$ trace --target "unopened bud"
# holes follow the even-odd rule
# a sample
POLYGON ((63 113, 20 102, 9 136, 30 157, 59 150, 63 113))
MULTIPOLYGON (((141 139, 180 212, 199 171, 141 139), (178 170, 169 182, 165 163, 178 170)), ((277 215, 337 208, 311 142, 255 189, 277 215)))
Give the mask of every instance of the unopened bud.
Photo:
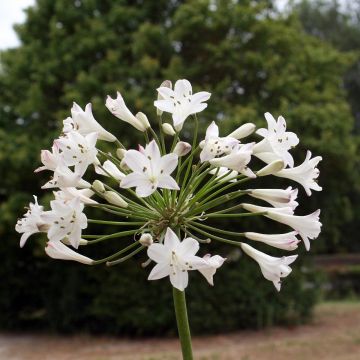
POLYGON ((238 139, 238 140, 248 136, 253 133, 256 128, 256 125, 252 123, 247 123, 245 124, 244 124, 238 128, 230 134, 228 136, 233 138, 238 139))
POLYGON ((279 159, 277 160, 275 160, 263 168, 259 170, 256 174, 258 176, 264 176, 271 175, 280 171, 285 167, 284 161, 279 159))
POLYGON ((92 187, 96 192, 103 193, 105 192, 105 188, 104 185, 101 181, 97 180, 95 180, 92 185, 92 187))
POLYGON ((118 194, 113 191, 106 191, 103 195, 105 199, 106 200, 110 203, 117 206, 122 207, 127 207, 128 205, 128 203, 118 194))
POLYGON ((116 154, 117 156, 120 160, 123 159, 127 150, 120 148, 119 147, 116 151, 116 154))
POLYGON ((165 134, 172 136, 174 136, 176 133, 173 127, 168 123, 164 123, 163 125, 162 123, 162 129, 165 134))
POLYGON ((177 143, 173 151, 176 154, 180 157, 181 157, 187 154, 191 151, 192 146, 189 143, 181 141, 177 143))
MULTIPOLYGON (((71 244, 68 238, 66 237, 64 238, 60 241, 66 245, 71 245, 71 244)), ((83 239, 80 239, 80 241, 79 245, 87 245, 88 243, 88 241, 83 239)))
POLYGON ((151 126, 146 115, 144 113, 140 112, 138 112, 135 116, 141 123, 145 128, 146 129, 150 128, 151 126))
POLYGON ((143 246, 147 246, 147 247, 151 245, 153 242, 153 238, 151 234, 147 233, 143 234, 142 234, 139 241, 143 246))
MULTIPOLYGON (((165 81, 161 83, 160 87, 166 87, 172 89, 172 84, 170 80, 165 80, 165 81)), ((157 115, 160 116, 162 115, 163 111, 158 109, 157 110, 157 115)), ((158 98, 156 99, 160 100, 163 100, 163 98, 158 92, 158 98)))

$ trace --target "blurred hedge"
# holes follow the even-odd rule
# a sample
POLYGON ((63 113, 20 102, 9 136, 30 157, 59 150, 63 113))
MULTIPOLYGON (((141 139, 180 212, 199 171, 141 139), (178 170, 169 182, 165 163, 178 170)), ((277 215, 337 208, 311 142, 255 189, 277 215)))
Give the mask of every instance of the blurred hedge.
MULTIPOLYGON (((316 194, 308 200, 301 191, 304 214, 321 206, 323 213, 324 233, 313 245, 313 250, 337 251, 342 231, 354 223, 352 196, 359 178, 355 157, 357 149, 356 137, 352 133, 353 121, 342 84, 342 75, 354 59, 353 54, 342 54, 330 46, 304 33, 296 17, 277 14, 270 1, 182 1, 38 0, 36 6, 29 9, 26 22, 16 28, 23 44, 18 48, 1 53, 0 84, 0 173, 7 175, 0 178, 0 235, 2 239, 0 277, 0 326, 4 328, 44 327, 64 331, 90 330, 97 332, 152 334, 173 331, 173 318, 168 281, 147 282, 145 273, 131 263, 112 269, 101 268, 89 269, 78 265, 46 260, 43 254, 43 244, 31 239, 23 250, 18 249, 18 237, 13 230, 17 217, 23 213, 23 206, 31 200, 31 194, 38 194, 47 174, 36 176, 31 172, 39 165, 39 149, 49 147, 73 101, 83 105, 92 101, 96 118, 109 129, 121 135, 127 145, 134 147, 137 142, 136 134, 131 129, 109 115, 104 106, 105 95, 120 90, 132 111, 144 111, 151 119, 156 115, 152 103, 156 95, 155 88, 165 79, 188 78, 199 89, 212 91, 208 109, 200 115, 202 132, 212 119, 218 121, 223 135, 245 121, 264 125, 263 112, 268 111, 285 115, 290 129, 300 134, 301 142, 295 152, 296 161, 302 161, 307 148, 323 156, 320 183, 325 188, 324 195, 316 194)), ((295 263, 295 271, 287 280, 280 295, 263 279, 257 266, 247 258, 223 266, 216 277, 216 286, 211 288, 194 273, 189 288, 191 319, 195 331, 216 331, 286 322, 301 322, 309 316, 316 297, 316 289, 313 271, 302 273, 300 262, 295 263)), ((231 223, 234 229, 269 232, 282 229, 269 221, 248 223, 244 222, 231 223)), ((95 258, 110 253, 116 243, 90 250, 95 258)), ((283 186, 280 180, 273 187, 283 186)), ((224 255, 228 249, 221 248, 224 255)))

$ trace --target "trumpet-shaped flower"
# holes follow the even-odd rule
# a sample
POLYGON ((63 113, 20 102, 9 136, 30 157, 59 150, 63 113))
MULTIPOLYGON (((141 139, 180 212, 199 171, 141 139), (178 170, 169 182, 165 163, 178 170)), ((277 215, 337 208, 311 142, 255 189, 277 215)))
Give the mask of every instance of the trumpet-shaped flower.
POLYGON ((319 220, 320 211, 319 209, 312 213, 308 215, 304 216, 300 216, 292 215, 291 208, 267 208, 254 205, 250 204, 243 204, 243 207, 247 210, 253 212, 259 212, 266 211, 265 216, 271 219, 292 227, 296 231, 297 231, 303 240, 306 250, 309 251, 310 249, 310 239, 314 239, 318 237, 321 230, 322 223, 319 220), (291 211, 287 211, 287 209, 291 211))
POLYGON ((290 207, 294 210, 298 206, 298 202, 296 202, 297 194, 299 189, 292 189, 292 187, 288 187, 286 190, 278 189, 260 189, 248 190, 250 196, 263 200, 269 203, 276 208, 285 207, 290 207))
POLYGON ((207 129, 206 134, 205 141, 200 143, 200 147, 202 147, 202 150, 200 154, 200 158, 201 162, 208 161, 216 157, 222 156, 224 154, 229 154, 235 147, 239 142, 238 140, 230 136, 226 137, 219 137, 219 129, 214 120, 207 129))
POLYGON ((215 276, 216 271, 219 267, 223 265, 223 264, 226 259, 218 255, 210 256, 212 255, 208 254, 203 257, 203 258, 206 264, 206 266, 198 269, 201 274, 205 277, 209 284, 213 286, 214 284, 213 279, 214 274, 215 276))
POLYGON ((257 250, 249 245, 241 242, 241 247, 244 252, 258 263, 260 267, 261 271, 263 275, 267 280, 272 281, 276 289, 280 292, 281 286, 281 278, 287 277, 291 272, 292 270, 289 265, 293 263, 296 259, 298 255, 286 256, 280 258, 271 256, 257 250))
POLYGON ((256 133, 265 138, 253 147, 253 154, 264 162, 269 163, 275 160, 279 159, 283 160, 286 165, 293 167, 294 163, 293 156, 287 151, 299 143, 299 140, 296 134, 292 132, 286 132, 286 121, 281 115, 276 122, 275 118, 268 112, 264 114, 268 124, 268 129, 262 128, 256 131, 256 133))
POLYGON ((120 181, 125 177, 125 174, 119 170, 119 169, 114 163, 109 160, 106 160, 101 167, 97 165, 95 165, 95 171, 97 174, 109 177, 112 177, 117 180, 120 181))
POLYGON ((82 176, 85 172, 88 166, 93 163, 97 161, 96 155, 97 155, 96 143, 98 134, 94 132, 88 134, 84 136, 76 131, 72 131, 68 133, 67 132, 66 136, 55 140, 55 144, 61 151, 61 155, 63 159, 66 166, 74 166, 76 173, 82 176))
POLYGON ((61 154, 60 153, 58 145, 54 142, 51 153, 49 150, 41 150, 41 161, 43 165, 35 170, 35 172, 39 172, 45 170, 49 170, 54 171, 59 165, 63 163, 63 159, 61 154))
POLYGON ((42 217, 44 213, 43 206, 39 205, 36 196, 34 196, 35 203, 29 203, 29 208, 24 217, 18 220, 16 224, 15 229, 18 233, 22 233, 20 241, 20 247, 24 246, 27 240, 32 234, 46 231, 47 229, 46 223, 42 217))
POLYGON ((296 236, 299 232, 293 231, 288 233, 282 234, 264 234, 252 232, 245 232, 245 237, 251 240, 258 241, 277 248, 290 251, 297 249, 299 241, 296 236))
POLYGON ((50 257, 56 259, 63 260, 67 260, 79 262, 83 264, 89 265, 93 265, 93 260, 74 251, 60 241, 49 241, 46 246, 45 249, 46 254, 50 257))
POLYGON ((75 198, 68 202, 57 200, 50 201, 51 211, 44 212, 43 216, 44 220, 48 223, 49 229, 47 233, 48 239, 52 242, 60 241, 66 238, 74 248, 78 248, 80 243, 82 230, 87 227, 87 219, 85 214, 83 213, 84 205, 78 198, 75 198))
POLYGON ((63 130, 64 133, 67 133, 71 131, 78 131, 82 135, 87 135, 94 132, 98 133, 98 139, 107 141, 112 142, 116 141, 116 137, 104 129, 95 119, 92 113, 92 107, 91 103, 87 104, 84 111, 79 105, 74 102, 71 111, 72 116, 67 118, 63 122, 64 125, 63 130))
POLYGON ((182 241, 180 241, 176 234, 169 228, 167 228, 163 245, 159 243, 154 243, 148 247, 147 253, 150 259, 151 259, 157 263, 150 273, 148 279, 151 280, 157 280, 169 276, 171 284, 180 291, 182 291, 188 286, 188 271, 208 267, 208 265, 204 259, 195 255, 199 249, 199 244, 194 238, 187 238, 182 241))
POLYGON ((255 178, 257 176, 253 172, 247 165, 251 161, 252 149, 255 143, 250 143, 243 145, 239 144, 232 150, 230 154, 217 158, 211 159, 209 164, 219 167, 225 167, 243 174, 244 175, 251 178, 255 178))
POLYGON ((74 199, 75 198, 79 198, 79 200, 85 204, 97 204, 97 202, 90 197, 94 195, 94 193, 92 190, 88 189, 77 189, 74 187, 66 187, 59 191, 54 191, 54 195, 56 200, 60 200, 66 203, 74 199))
POLYGON ((133 172, 129 174, 123 179, 121 180, 120 187, 125 188, 136 187, 136 192, 139 197, 146 197, 152 194, 157 188, 180 190, 176 182, 170 175, 176 167, 178 162, 178 156, 174 152, 161 157, 159 149, 155 141, 153 139, 144 149, 140 148, 140 151, 132 150, 128 150, 124 156, 124 160, 127 165, 133 172))
POLYGON ((276 176, 290 179, 297 182, 303 186, 308 196, 312 195, 311 194, 311 190, 320 191, 322 190, 322 186, 321 188, 316 181, 319 175, 319 169, 315 166, 322 160, 322 156, 317 156, 311 159, 311 152, 307 151, 306 157, 303 163, 297 167, 289 168, 284 169, 274 174, 276 176))
POLYGON ((155 107, 162 111, 167 112, 172 114, 174 126, 177 130, 181 130, 184 122, 188 116, 203 111, 207 106, 206 101, 210 98, 211 94, 204 91, 193 94, 192 91, 192 86, 188 80, 182 79, 184 80, 177 80, 173 91, 171 88, 164 86, 159 87, 157 90, 163 99, 157 100, 154 103, 155 107))
POLYGON ((140 131, 144 131, 150 126, 145 126, 141 119, 136 118, 127 107, 123 98, 119 91, 117 93, 117 98, 113 99, 108 95, 106 102, 106 106, 112 114, 121 120, 128 123, 140 131))

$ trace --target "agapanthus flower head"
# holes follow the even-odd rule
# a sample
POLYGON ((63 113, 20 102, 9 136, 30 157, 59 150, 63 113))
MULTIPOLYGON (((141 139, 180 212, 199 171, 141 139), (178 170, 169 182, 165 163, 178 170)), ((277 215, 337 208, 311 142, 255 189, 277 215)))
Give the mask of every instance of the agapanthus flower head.
POLYGON ((157 89, 158 95, 154 103, 158 119, 154 120, 150 112, 133 114, 118 91, 116 99, 108 97, 105 104, 111 113, 123 121, 118 127, 130 125, 141 131, 145 141, 127 148, 113 135, 105 130, 94 118, 90 103, 83 109, 74 102, 70 118, 65 119, 63 131, 54 142, 51 150, 41 151, 42 166, 35 171, 48 170, 51 178, 42 188, 53 190, 55 198, 46 212, 36 199, 26 214, 16 225, 16 229, 21 235, 21 247, 33 233, 45 232, 49 240, 45 251, 51 258, 74 261, 89 265, 106 264, 110 266, 117 265, 135 256, 147 256, 142 263, 144 269, 152 262, 156 263, 149 275, 149 281, 168 277, 176 291, 183 291, 188 285, 189 271, 197 269, 211 286, 216 272, 226 261, 220 254, 209 255, 203 248, 204 242, 208 248, 214 241, 239 248, 258 263, 262 274, 280 290, 281 280, 289 275, 296 256, 274 257, 259 251, 243 241, 288 251, 296 250, 301 238, 309 251, 310 241, 318 237, 321 229, 320 209, 304 217, 295 214, 299 205, 297 197, 298 190, 290 186, 278 187, 275 182, 279 177, 300 183, 308 195, 322 188, 317 184, 319 156, 312 158, 309 150, 303 163, 295 167, 291 151, 299 142, 297 135, 287 130, 285 119, 280 116, 276 121, 270 113, 265 114, 267 126, 256 131, 261 138, 257 143, 255 134, 250 141, 243 140, 255 131, 256 125, 249 123, 243 124, 229 134, 220 136, 221 126, 213 121, 206 124, 207 129, 204 139, 198 139, 199 126, 206 123, 196 115, 206 108, 211 93, 203 91, 193 94, 190 82, 182 79, 175 82, 174 89, 170 81, 166 81, 157 89), (256 222, 248 232, 239 217, 264 216, 291 228, 273 235, 256 232, 256 222), (81 246, 97 246, 120 237, 119 250, 101 259, 93 260, 81 254, 81 246), (104 230, 104 235, 82 234, 94 224, 121 228, 112 234, 104 230), (254 178, 273 176, 270 188, 255 188, 249 184, 254 178), (180 131, 186 119, 193 126, 192 139, 185 141, 180 131), (85 213, 90 206, 106 217, 100 219, 88 219, 85 213), (223 218, 233 222, 231 228, 214 226, 223 218), (102 140, 113 142, 111 147, 103 147, 102 140), (159 134, 150 126, 158 123, 159 134))

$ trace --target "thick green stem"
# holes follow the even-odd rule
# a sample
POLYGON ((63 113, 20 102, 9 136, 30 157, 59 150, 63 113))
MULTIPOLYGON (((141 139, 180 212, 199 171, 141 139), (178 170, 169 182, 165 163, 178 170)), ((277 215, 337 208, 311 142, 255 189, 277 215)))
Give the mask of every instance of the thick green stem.
POLYGON ((176 317, 178 332, 182 350, 183 360, 193 360, 191 337, 190 330, 187 313, 187 309, 185 295, 185 291, 181 291, 173 287, 173 295, 174 305, 176 317))

